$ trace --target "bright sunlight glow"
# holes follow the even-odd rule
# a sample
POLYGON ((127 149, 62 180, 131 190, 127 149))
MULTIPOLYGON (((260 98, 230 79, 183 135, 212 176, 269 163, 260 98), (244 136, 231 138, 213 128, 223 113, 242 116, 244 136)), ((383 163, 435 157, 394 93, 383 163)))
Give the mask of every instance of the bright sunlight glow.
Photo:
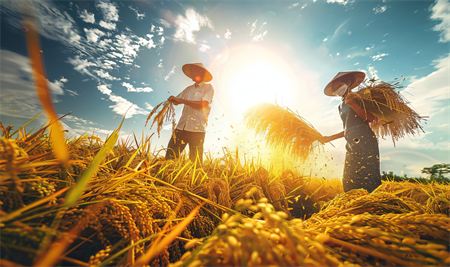
POLYGON ((286 106, 294 99, 296 90, 292 72, 287 64, 278 56, 266 50, 259 48, 244 48, 242 52, 229 59, 227 87, 230 103, 233 113, 236 118, 240 118, 245 111, 252 106, 262 102, 276 103, 286 106))

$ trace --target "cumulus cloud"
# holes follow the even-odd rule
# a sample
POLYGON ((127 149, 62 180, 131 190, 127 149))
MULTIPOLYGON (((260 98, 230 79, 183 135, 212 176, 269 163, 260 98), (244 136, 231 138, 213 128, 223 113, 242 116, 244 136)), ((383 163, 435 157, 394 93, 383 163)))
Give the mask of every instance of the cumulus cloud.
MULTIPOLYGON (((267 31, 265 31, 261 33, 255 35, 254 36, 257 23, 257 20, 255 20, 251 27, 250 36, 254 37, 252 39, 253 43, 254 42, 262 41, 264 37, 267 33, 267 31)), ((262 30, 263 26, 267 24, 267 22, 265 22, 261 25, 260 30, 262 30)))
POLYGON ((98 29, 88 29, 84 28, 84 30, 86 34, 87 39, 89 42, 93 42, 96 43, 99 39, 102 36, 106 34, 98 29))
POLYGON ((385 12, 387 10, 387 6, 382 6, 378 5, 377 7, 373 8, 374 13, 377 14, 385 12))
POLYGON ((95 15, 92 13, 87 12, 87 10, 81 10, 83 11, 79 11, 79 16, 84 22, 89 23, 93 23, 91 24, 95 23, 95 15))
POLYGON ((149 92, 153 91, 153 89, 149 87, 140 87, 136 88, 132 85, 130 83, 124 82, 123 81, 122 86, 123 86, 127 88, 127 92, 149 92))
MULTIPOLYGON (((30 64, 29 58, 7 50, 0 50, 0 62, 1 66, 0 81, 0 114, 16 117, 25 118, 31 118, 38 114, 42 109, 37 97, 33 74, 30 64)), ((64 94, 64 85, 68 80, 62 77, 51 82, 46 80, 53 97, 53 102, 58 102, 58 96, 64 94)))
POLYGON ((106 72, 102 69, 98 70, 94 70, 94 71, 99 77, 104 78, 110 80, 122 80, 119 78, 111 76, 108 72, 106 72))
POLYGON ((383 57, 390 55, 387 53, 378 53, 378 54, 371 57, 373 61, 379 61, 383 59, 383 57))
POLYGON ((176 26, 176 31, 173 37, 174 41, 181 41, 189 43, 195 44, 195 37, 194 32, 199 31, 201 27, 205 26, 213 30, 214 28, 212 21, 205 15, 199 14, 193 8, 188 8, 185 13, 185 16, 179 15, 177 17, 178 24, 176 26))
POLYGON ((74 58, 69 58, 67 62, 71 64, 75 67, 73 68, 83 74, 86 74, 90 76, 95 77, 88 69, 91 66, 97 66, 97 64, 90 62, 86 59, 80 59, 82 58, 78 55, 74 58))
POLYGON ((45 1, 33 1, 33 5, 28 5, 26 1, 2 1, 1 13, 8 16, 9 18, 7 22, 12 26, 17 28, 21 28, 23 23, 21 19, 20 12, 22 8, 32 9, 34 10, 30 10, 31 14, 35 14, 35 18, 38 24, 39 33, 44 37, 58 42, 77 51, 84 53, 88 52, 92 48, 83 44, 83 38, 82 38, 74 20, 67 12, 61 11, 56 8, 53 2, 45 1))
POLYGON ((296 7, 299 6, 299 3, 295 3, 293 4, 289 6, 288 5, 288 9, 291 9, 296 7))
POLYGON ((100 85, 98 86, 97 87, 97 88, 100 92, 104 94, 109 95, 113 92, 108 88, 111 85, 100 85))
POLYGON ((137 17, 137 20, 141 20, 145 17, 145 13, 139 13, 139 10, 136 8, 134 8, 131 6, 128 7, 135 12, 137 17))
POLYGON ((344 6, 348 4, 349 2, 349 0, 327 0, 327 3, 337 3, 341 5, 345 5, 344 6))
POLYGON ((175 71, 174 72, 175 68, 175 65, 170 72, 164 77, 164 81, 165 79, 167 81, 171 75, 173 75, 175 71))
POLYGON ((134 115, 138 115, 140 114, 147 115, 148 113, 149 112, 139 107, 135 104, 132 104, 131 102, 120 96, 112 95, 110 95, 109 99, 114 102, 115 102, 115 104, 108 107, 112 108, 115 113, 121 115, 125 115, 125 112, 127 112, 125 118, 130 118, 134 115))
POLYGON ((97 9, 98 7, 101 11, 103 15, 104 20, 109 22, 110 21, 118 21, 119 19, 118 10, 115 4, 108 1, 97 1, 96 3, 97 9))
POLYGON ((229 30, 228 28, 227 31, 224 35, 224 38, 228 40, 231 39, 231 34, 232 34, 229 30))
POLYGON ((147 102, 143 103, 145 104, 146 109, 151 110, 153 110, 154 107, 150 104, 147 102))
POLYGON ((206 54, 210 49, 211 51, 211 47, 210 46, 206 44, 202 44, 199 49, 201 52, 205 52, 206 54))
POLYGON ((440 38, 439 42, 446 42, 450 41, 450 2, 447 0, 437 0, 433 6, 432 4, 431 8, 430 8, 432 12, 431 19, 440 21, 438 24, 433 27, 433 30, 440 32, 440 38))
POLYGON ((437 70, 422 78, 416 80, 409 85, 404 91, 408 93, 407 97, 414 107, 420 114, 432 116, 437 112, 438 112, 447 105, 450 98, 448 84, 448 75, 450 72, 449 64, 450 56, 446 56, 446 57, 433 61, 437 70))
POLYGON ((102 20, 101 20, 99 24, 102 27, 109 30, 115 30, 116 28, 116 24, 111 22, 106 22, 102 20))

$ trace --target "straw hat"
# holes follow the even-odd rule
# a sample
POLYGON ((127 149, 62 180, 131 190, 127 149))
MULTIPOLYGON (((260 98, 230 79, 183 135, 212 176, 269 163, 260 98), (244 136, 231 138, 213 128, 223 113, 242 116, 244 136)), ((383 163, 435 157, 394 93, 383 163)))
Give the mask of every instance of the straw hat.
POLYGON ((354 88, 360 84, 365 78, 365 74, 364 72, 356 71, 351 71, 347 72, 339 72, 326 86, 324 90, 325 95, 330 96, 338 96, 337 91, 344 85, 346 85, 350 80, 350 86, 348 90, 350 90, 354 88))
POLYGON ((187 77, 192 78, 191 75, 191 67, 198 67, 203 69, 206 71, 204 79, 204 82, 208 82, 212 80, 212 78, 213 78, 211 74, 202 63, 190 63, 182 66, 182 70, 187 77))

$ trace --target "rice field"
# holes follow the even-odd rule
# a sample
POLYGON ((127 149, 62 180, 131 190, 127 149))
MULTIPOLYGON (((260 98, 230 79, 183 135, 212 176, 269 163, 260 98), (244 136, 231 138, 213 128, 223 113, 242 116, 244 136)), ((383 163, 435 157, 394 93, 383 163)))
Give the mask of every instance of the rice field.
POLYGON ((119 127, 106 141, 88 133, 75 138, 65 138, 65 144, 69 157, 64 163, 55 156, 55 145, 49 135, 47 126, 35 132, 26 132, 25 127, 15 131, 1 125, 3 132, 0 142, 0 181, 1 209, 0 226, 1 266, 439 266, 450 265, 449 243, 450 221, 450 185, 442 183, 416 184, 405 182, 384 181, 378 189, 370 194, 361 189, 344 193, 340 179, 329 180, 303 175, 289 168, 275 174, 254 160, 240 161, 238 152, 226 154, 226 158, 216 158, 207 154, 202 167, 184 157, 176 161, 167 161, 157 153, 150 152, 151 137, 119 139, 119 127))

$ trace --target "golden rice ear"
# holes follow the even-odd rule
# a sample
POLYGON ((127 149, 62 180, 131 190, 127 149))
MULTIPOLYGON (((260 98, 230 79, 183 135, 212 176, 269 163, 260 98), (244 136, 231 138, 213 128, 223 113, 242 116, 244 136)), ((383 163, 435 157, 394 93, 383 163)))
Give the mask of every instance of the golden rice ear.
POLYGON ((425 119, 408 106, 408 101, 395 91, 395 87, 388 83, 381 83, 376 85, 363 88, 356 92, 352 92, 347 95, 348 98, 357 100, 358 105, 366 111, 374 115, 378 119, 371 123, 371 127, 377 137, 391 136, 394 143, 400 138, 404 137, 405 135, 425 132, 419 122, 425 119))
POLYGON ((245 112, 244 117, 248 128, 255 130, 257 134, 260 134, 264 136, 268 145, 282 145, 288 153, 295 158, 299 159, 306 160, 316 147, 322 145, 317 141, 323 136, 308 122, 302 117, 292 112, 289 108, 280 106, 276 104, 272 104, 263 102, 250 108, 245 112))
POLYGON ((161 105, 162 105, 162 109, 156 114, 150 127, 151 128, 156 123, 157 123, 157 127, 158 137, 160 137, 160 133, 162 129, 163 125, 163 123, 168 121, 172 121, 173 130, 174 130, 176 125, 175 118, 175 109, 173 103, 170 101, 164 101, 157 105, 150 113, 146 121, 145 126, 146 126, 148 122, 156 112, 161 105))

